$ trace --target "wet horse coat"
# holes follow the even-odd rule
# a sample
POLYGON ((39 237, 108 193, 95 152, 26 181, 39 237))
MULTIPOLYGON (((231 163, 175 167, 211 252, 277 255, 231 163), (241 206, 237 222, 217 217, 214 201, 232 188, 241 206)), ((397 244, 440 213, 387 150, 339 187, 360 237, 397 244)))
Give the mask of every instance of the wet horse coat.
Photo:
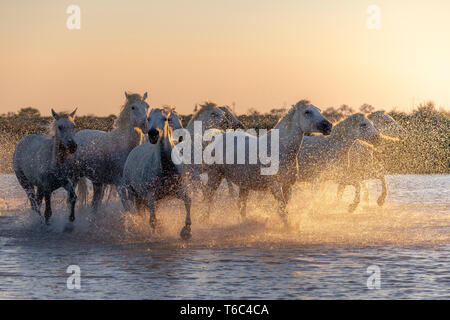
POLYGON ((45 220, 47 224, 52 214, 51 205, 51 194, 62 186, 68 193, 68 200, 70 211, 69 221, 75 221, 75 211, 74 211, 76 199, 73 182, 71 179, 71 173, 73 169, 71 161, 67 161, 68 155, 78 149, 74 139, 75 129, 74 119, 76 110, 69 114, 61 113, 59 114, 52 110, 52 114, 54 119, 51 129, 53 136, 38 134, 27 135, 19 141, 13 156, 13 165, 16 176, 20 184, 26 192, 31 204, 31 208, 40 215, 40 208, 44 197, 45 199, 45 220))

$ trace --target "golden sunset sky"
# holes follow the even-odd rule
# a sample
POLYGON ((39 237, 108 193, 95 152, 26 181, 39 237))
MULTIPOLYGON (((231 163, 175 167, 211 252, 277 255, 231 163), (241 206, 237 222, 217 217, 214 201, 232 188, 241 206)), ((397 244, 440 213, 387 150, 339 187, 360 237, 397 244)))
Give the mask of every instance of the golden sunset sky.
POLYGON ((363 103, 369 103, 378 108, 410 111, 414 103, 432 100, 439 106, 450 110, 450 1, 446 0, 329 0, 313 1, 291 0, 176 0, 154 1, 85 0, 55 1, 11 0, 0 3, 0 114, 27 106, 35 107, 48 116, 51 107, 60 110, 79 107, 79 114, 107 115, 118 112, 124 98, 124 90, 141 93, 149 91, 150 107, 171 103, 182 113, 190 113, 195 103, 208 99, 224 104, 235 102, 237 113, 244 113, 251 107, 263 112, 308 98, 317 106, 323 108, 348 104, 356 109, 363 103), (70 30, 66 27, 67 7, 73 3, 81 8, 81 30, 70 30), (369 30, 366 26, 368 5, 377 4, 381 10, 381 30, 369 30))

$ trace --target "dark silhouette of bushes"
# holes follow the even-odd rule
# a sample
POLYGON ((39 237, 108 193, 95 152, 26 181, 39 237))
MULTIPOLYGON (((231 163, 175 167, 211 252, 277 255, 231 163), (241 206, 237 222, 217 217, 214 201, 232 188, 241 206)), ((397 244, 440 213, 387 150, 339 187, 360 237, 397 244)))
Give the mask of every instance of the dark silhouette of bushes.
MULTIPOLYGON (((429 102, 417 106, 413 112, 409 113, 394 111, 388 113, 403 126, 407 133, 402 141, 387 143, 381 150, 380 157, 388 173, 415 174, 450 173, 450 112, 443 110, 437 110, 433 102, 429 102)), ((30 133, 45 133, 52 118, 48 117, 22 117, 11 113, 7 115, 0 116, 0 171, 4 173, 12 173, 12 156, 15 147, 20 138, 30 133)), ((269 130, 274 127, 286 109, 282 108, 274 109, 265 115, 253 110, 246 114, 238 116, 239 120, 248 128, 269 130)), ((82 116, 76 118, 77 130, 89 128, 99 130, 110 131, 113 127, 116 116, 112 115, 108 117, 82 116)), ((330 107, 322 111, 323 115, 334 123, 355 112, 352 108, 346 105, 336 108, 330 107)), ((370 112, 375 110, 371 105, 365 104, 358 109, 362 112, 370 112)), ((185 127, 192 115, 181 116, 185 127)), ((36 114, 32 110, 29 114, 36 114)))

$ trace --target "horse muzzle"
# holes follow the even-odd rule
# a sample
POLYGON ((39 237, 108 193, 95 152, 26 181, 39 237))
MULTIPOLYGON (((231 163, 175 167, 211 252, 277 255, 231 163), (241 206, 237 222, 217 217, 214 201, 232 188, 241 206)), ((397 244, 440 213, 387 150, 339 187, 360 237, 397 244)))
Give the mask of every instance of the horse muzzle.
POLYGON ((317 125, 317 129, 324 135, 330 135, 332 128, 332 124, 327 120, 323 120, 317 125))
POLYGON ((149 142, 153 144, 156 144, 159 138, 160 134, 158 130, 153 128, 149 130, 148 133, 149 142))

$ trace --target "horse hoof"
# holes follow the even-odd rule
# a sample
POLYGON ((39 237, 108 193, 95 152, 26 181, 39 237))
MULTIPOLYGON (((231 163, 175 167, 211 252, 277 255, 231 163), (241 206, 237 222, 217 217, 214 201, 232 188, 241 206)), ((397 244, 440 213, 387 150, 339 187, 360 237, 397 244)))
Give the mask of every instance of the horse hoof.
POLYGON ((191 230, 189 226, 184 226, 186 227, 183 227, 180 233, 180 237, 184 240, 188 240, 192 237, 191 230))
POLYGON ((385 198, 379 198, 377 201, 378 206, 383 206, 385 202, 385 198))

